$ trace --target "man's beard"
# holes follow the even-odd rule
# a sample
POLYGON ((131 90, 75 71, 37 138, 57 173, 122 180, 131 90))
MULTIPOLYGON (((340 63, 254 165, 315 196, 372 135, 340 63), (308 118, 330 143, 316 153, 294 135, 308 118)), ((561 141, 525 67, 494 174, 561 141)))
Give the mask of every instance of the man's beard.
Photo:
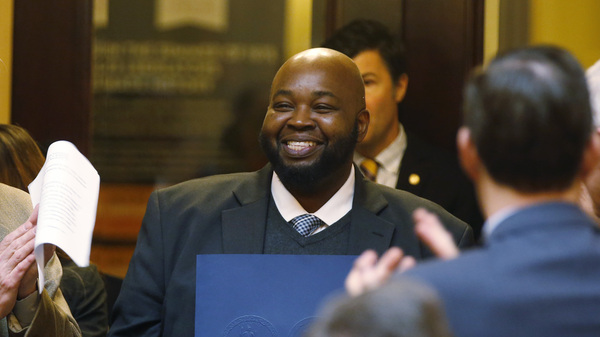
POLYGON ((341 166, 346 164, 352 158, 358 138, 358 123, 355 123, 351 133, 326 147, 318 160, 310 165, 286 165, 281 159, 279 155, 279 148, 283 145, 278 141, 274 147, 271 141, 264 136, 261 131, 259 138, 261 147, 265 153, 274 170, 283 184, 288 189, 293 189, 303 191, 310 191, 341 166))

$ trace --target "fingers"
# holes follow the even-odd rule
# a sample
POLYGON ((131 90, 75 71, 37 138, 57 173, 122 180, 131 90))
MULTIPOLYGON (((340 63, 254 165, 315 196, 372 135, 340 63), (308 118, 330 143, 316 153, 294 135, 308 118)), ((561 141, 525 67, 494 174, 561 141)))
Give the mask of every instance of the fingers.
MULTIPOLYGON (((345 282, 347 292, 352 296, 356 296, 370 290, 378 287, 387 281, 394 273, 406 271, 416 265, 416 260, 409 256, 405 257, 401 249, 397 247, 392 247, 382 255, 378 261, 376 252, 370 250, 366 251, 357 258, 345 282)), ((437 216, 423 209, 418 209, 413 213, 416 235, 438 256, 445 259, 454 258, 460 253, 452 237, 441 224, 437 216)))
POLYGON ((419 208, 413 212, 413 218, 415 222, 415 231, 420 240, 424 242, 433 252, 437 256, 443 259, 452 259, 459 255, 459 250, 450 234, 443 226, 436 215, 421 208, 419 208))
POLYGON ((31 215, 30 216, 27 221, 28 222, 34 225, 34 226, 37 225, 38 216, 39 210, 39 204, 37 204, 34 208, 31 215))
POLYGON ((37 270, 35 264, 34 250, 37 218, 37 206, 27 221, 6 236, 0 243, 0 295, 2 304, 12 308, 15 300, 22 294, 26 292, 31 293, 31 289, 35 290, 35 281, 37 278, 37 270))
POLYGON ((398 270, 400 273, 404 272, 416 266, 417 262, 415 258, 411 256, 405 256, 400 263, 398 270))
POLYGON ((345 286, 348 293, 353 296, 356 296, 364 292, 366 285, 364 281, 364 274, 369 272, 370 269, 374 266, 377 261, 377 254, 372 250, 367 250, 360 255, 355 261, 352 268, 347 277, 345 281, 345 286))
MULTIPOLYGON (((38 277, 37 265, 34 263, 30 263, 28 267, 24 266, 26 268, 22 275, 19 269, 20 280, 21 280, 18 288, 17 299, 21 299, 26 297, 37 290, 36 286, 38 277)), ((35 257, 33 257, 33 262, 35 262, 35 257)))
POLYGON ((30 254, 20 261, 11 271, 8 275, 8 280, 15 288, 13 289, 17 290, 25 274, 33 267, 35 267, 35 258, 34 254, 30 254))
POLYGON ((7 235, 0 243, 0 270, 4 276, 11 273, 13 269, 29 256, 33 254, 35 239, 35 227, 30 222, 26 222, 12 232, 7 235))
POLYGON ((353 267, 358 269, 359 271, 363 271, 374 266, 378 259, 377 253, 375 251, 371 250, 367 250, 361 254, 355 261, 353 267))
POLYGON ((12 244, 17 240, 23 240, 28 241, 31 237, 35 237, 35 228, 33 224, 28 220, 6 236, 0 243, 0 252, 4 251, 8 246, 12 244))
MULTIPOLYGON (((33 227, 22 233, 15 230, 4 239, 10 239, 11 235, 16 237, 10 244, 4 247, 0 254, 0 285, 2 296, 7 296, 12 299, 17 297, 17 291, 21 288, 23 280, 28 273, 32 273, 31 269, 36 267, 34 266, 35 258, 33 252, 34 251, 35 229, 33 227)), ((37 272, 34 273, 37 277, 37 272)))
MULTIPOLYGON (((26 226, 28 228, 32 227, 36 227, 37 225, 39 210, 39 204, 37 204, 34 208, 29 218, 28 219, 22 226, 26 226)), ((44 264, 46 264, 53 255, 55 251, 55 246, 51 244, 44 244, 44 252, 45 260, 44 264)))
POLYGON ((26 255, 33 251, 34 246, 36 229, 31 223, 26 222, 5 237, 0 244, 0 259, 7 260, 16 254, 16 258, 20 260, 24 259, 26 255), (24 252, 26 254, 17 254, 24 252))
POLYGON ((387 281, 396 270, 402 260, 403 256, 402 250, 396 247, 391 247, 378 261, 376 252, 370 250, 366 251, 357 258, 351 271, 346 279, 346 290, 350 295, 355 296, 367 291, 378 287, 387 281))
POLYGON ((375 272, 372 276, 373 280, 373 284, 379 285, 388 280, 391 275, 396 271, 402 260, 404 255, 402 250, 397 247, 392 247, 387 251, 383 254, 379 261, 376 265, 375 272))
POLYGON ((18 289, 24 276, 32 265, 34 265, 35 259, 32 253, 31 255, 29 255, 8 272, 0 274, 0 317, 5 317, 11 311, 15 304, 17 299, 18 289))

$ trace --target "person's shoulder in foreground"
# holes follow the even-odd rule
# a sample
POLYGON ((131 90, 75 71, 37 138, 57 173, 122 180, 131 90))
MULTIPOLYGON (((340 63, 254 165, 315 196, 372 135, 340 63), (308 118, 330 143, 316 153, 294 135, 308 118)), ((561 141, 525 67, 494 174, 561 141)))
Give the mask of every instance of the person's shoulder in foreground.
MULTIPOLYGON (((599 336, 600 326, 597 312, 600 302, 600 234, 598 226, 581 209, 578 204, 582 184, 597 165, 600 158, 600 135, 593 131, 591 108, 585 76, 576 59, 566 51, 557 47, 538 46, 519 49, 497 56, 484 71, 476 73, 469 81, 465 90, 464 125, 458 132, 457 143, 462 164, 477 189, 479 200, 487 217, 483 230, 485 242, 481 248, 460 254, 434 217, 424 211, 415 213, 417 231, 444 261, 426 262, 399 276, 413 278, 432 286, 441 296, 453 333, 463 337, 486 336, 599 336)), ((415 264, 404 258, 400 250, 392 248, 379 259, 373 252, 365 252, 356 261, 346 280, 346 289, 353 295, 378 287, 389 278, 397 267, 402 271, 415 264)))
POLYGON ((0 183, 0 204, 2 212, 0 212, 0 223, 2 232, 0 232, 1 237, 3 238, 10 232, 27 220, 32 210, 31 202, 28 194, 16 188, 0 183))
POLYGON ((478 188, 480 201, 489 217, 484 228, 485 244, 481 249, 466 253, 453 260, 419 266, 406 274, 433 285, 443 299, 452 326, 457 336, 597 336, 600 332, 600 321, 595 311, 600 305, 600 235, 598 227, 577 205, 582 183, 595 166, 600 155, 600 138, 593 130, 590 101, 583 71, 574 57, 562 49, 551 47, 529 47, 498 56, 485 71, 474 76, 466 87, 465 126, 459 133, 459 148, 466 168, 478 188))
POLYGON ((600 230, 575 204, 561 203, 545 203, 522 210, 508 218, 487 238, 484 247, 461 253, 460 257, 447 261, 434 261, 421 263, 415 268, 404 273, 402 277, 407 277, 432 286, 439 292, 456 336, 477 336, 484 331, 486 336, 597 336, 600 331, 600 322, 594 312, 600 302, 600 270, 596 267, 600 262, 600 230))

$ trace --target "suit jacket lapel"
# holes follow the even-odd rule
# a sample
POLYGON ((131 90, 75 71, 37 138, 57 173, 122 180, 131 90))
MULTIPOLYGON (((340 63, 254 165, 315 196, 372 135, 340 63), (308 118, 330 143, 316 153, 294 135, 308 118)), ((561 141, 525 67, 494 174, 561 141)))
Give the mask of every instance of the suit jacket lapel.
POLYGON ((363 179, 355 166, 356 176, 355 191, 351 219, 351 223, 349 249, 349 254, 360 254, 366 249, 374 249, 380 254, 390 247, 391 241, 395 226, 391 223, 379 217, 378 214, 388 206, 388 202, 378 190, 376 185, 363 179))
MULTIPOLYGON (((263 252, 264 240, 270 192, 270 183, 272 175, 272 168, 268 165, 243 182, 232 192, 241 206, 222 211, 223 250, 227 254, 259 254, 263 252)), ((379 190, 377 184, 364 180, 357 167, 355 167, 356 176, 355 191, 351 220, 349 247, 348 253, 357 255, 368 249, 373 249, 380 254, 389 249, 396 225, 380 217, 379 213, 388 207, 388 202, 379 190)), ((408 237, 415 236, 402 233, 397 233, 401 237, 408 237)), ((399 226, 403 228, 411 226, 399 226)))
POLYGON ((241 182, 232 192, 240 206, 222 211, 222 215, 223 249, 225 254, 259 254, 263 252, 265 230, 270 192, 270 183, 272 175, 272 171, 269 164, 262 169, 256 172, 248 179, 241 182))

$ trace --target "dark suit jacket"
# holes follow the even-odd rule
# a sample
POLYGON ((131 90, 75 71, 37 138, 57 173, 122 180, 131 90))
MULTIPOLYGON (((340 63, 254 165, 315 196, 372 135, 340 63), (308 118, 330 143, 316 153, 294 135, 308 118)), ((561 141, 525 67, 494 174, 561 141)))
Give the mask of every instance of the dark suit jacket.
POLYGON ((401 162, 398 182, 396 188, 407 191, 438 204, 455 216, 472 226, 476 239, 480 237, 481 228, 484 221, 478 205, 473 185, 464 174, 458 163, 457 156, 427 144, 410 132, 407 132, 407 147, 401 162), (409 182, 409 177, 413 174, 417 174, 420 178, 419 184, 414 185, 409 182))
MULTIPOLYGON (((172 187, 154 192, 150 198, 134 254, 120 294, 114 308, 110 336, 193 336, 194 328, 196 254, 262 254, 267 214, 270 197, 271 167, 267 166, 260 171, 216 176, 194 180, 172 187)), ((400 246, 409 254, 419 259, 431 255, 419 242, 414 234, 411 213, 416 207, 424 206, 438 213, 451 231, 456 241, 462 245, 472 244, 472 231, 468 226, 433 203, 404 192, 367 182, 357 172, 354 201, 351 218, 349 252, 331 252, 331 254, 358 254, 370 247, 381 253, 391 246, 400 246)))
POLYGON ((106 337, 108 330, 108 324, 107 295, 104 283, 96 265, 91 263, 86 267, 79 267, 69 258, 61 253, 58 254, 63 268, 63 275, 61 281, 60 288, 68 305, 81 330, 83 337, 106 337))
POLYGON ((483 248, 471 250, 453 261, 424 263, 405 274, 417 278, 433 286, 441 296, 451 325, 457 337, 506 336, 517 337, 600 336, 600 230, 576 205, 563 203, 545 203, 524 209, 503 220, 491 234, 483 248))

